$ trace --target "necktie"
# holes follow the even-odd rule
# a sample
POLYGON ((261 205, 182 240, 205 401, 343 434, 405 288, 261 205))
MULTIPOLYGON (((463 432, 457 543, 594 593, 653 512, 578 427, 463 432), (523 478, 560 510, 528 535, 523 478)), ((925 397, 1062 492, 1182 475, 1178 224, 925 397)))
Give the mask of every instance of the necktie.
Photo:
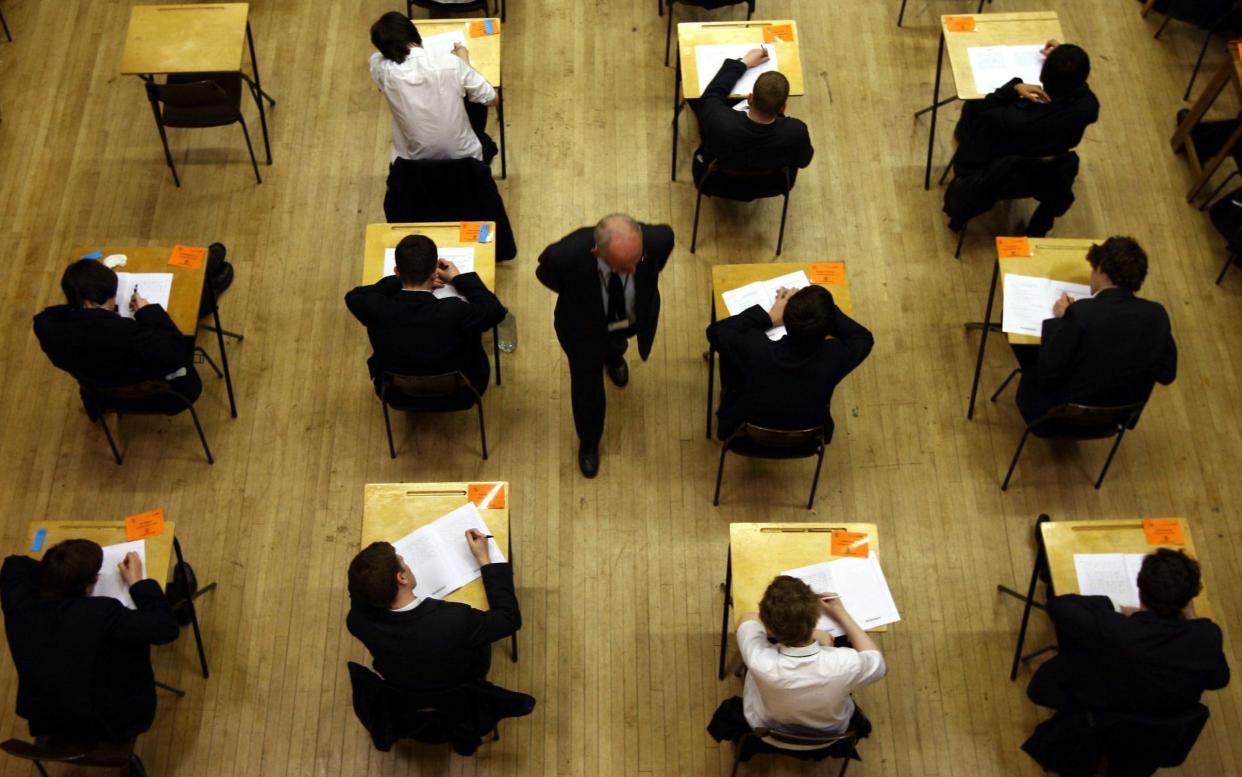
POLYGON ((624 320, 628 318, 626 310, 624 290, 624 286, 618 273, 612 272, 608 284, 608 301, 607 320, 611 322, 624 320))

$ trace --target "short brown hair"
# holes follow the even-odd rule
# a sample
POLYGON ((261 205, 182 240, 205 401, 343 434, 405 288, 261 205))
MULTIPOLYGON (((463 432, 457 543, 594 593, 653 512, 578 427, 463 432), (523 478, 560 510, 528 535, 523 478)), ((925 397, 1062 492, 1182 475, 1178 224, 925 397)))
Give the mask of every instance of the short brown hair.
POLYGON ((767 115, 774 115, 780 113, 786 103, 790 89, 788 79, 778 71, 769 71, 759 75, 755 82, 753 90, 753 106, 760 112, 767 115))
POLYGON ((402 570, 401 563, 395 549, 390 543, 381 541, 372 543, 357 554, 351 562, 348 572, 348 590, 351 598, 377 608, 388 608, 397 596, 398 590, 396 575, 402 570))
POLYGON ((1174 551, 1168 548, 1160 548, 1144 558, 1137 579, 1140 601, 1144 608, 1166 618, 1175 618, 1201 590, 1201 576, 1199 563, 1181 550, 1174 551))
POLYGON ((86 539, 69 539, 56 544, 45 552, 39 567, 39 583, 42 596, 48 598, 68 598, 85 596, 87 588, 94 582, 100 571, 103 559, 102 549, 97 543, 86 539))
POLYGON ((782 575, 774 578, 765 591, 759 606, 760 618, 770 638, 786 645, 795 645, 807 642, 812 636, 821 609, 818 597, 804 581, 790 576, 782 575))
POLYGON ((1087 254, 1088 261, 1093 268, 1107 275, 1111 282, 1120 287, 1136 292, 1141 288, 1148 270, 1148 258, 1145 252, 1133 238, 1122 236, 1114 236, 1097 245, 1092 245, 1087 254))

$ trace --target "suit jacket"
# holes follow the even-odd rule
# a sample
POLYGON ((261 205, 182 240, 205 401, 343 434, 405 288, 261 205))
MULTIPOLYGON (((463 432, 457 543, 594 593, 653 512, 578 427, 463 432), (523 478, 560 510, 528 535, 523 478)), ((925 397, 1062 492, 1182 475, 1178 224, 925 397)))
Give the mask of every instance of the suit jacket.
POLYGON ((1099 710, 1136 715, 1169 715, 1184 712, 1198 705, 1202 691, 1223 688, 1231 677, 1223 650, 1221 629, 1208 619, 1167 619, 1146 611, 1127 616, 1114 611, 1110 600, 1103 596, 1064 595, 1051 598, 1046 607, 1058 633, 1059 654, 1041 666, 1032 679, 1028 693, 1035 702, 1062 710, 1099 710))
POLYGON ((1128 289, 1113 288, 1100 291, 1094 298, 1073 302, 1062 317, 1044 320, 1035 378, 1024 374, 1018 393, 1018 405, 1028 422, 1037 419, 1055 405, 1067 402, 1102 405, 1121 404, 1146 400, 1156 382, 1169 385, 1176 377, 1177 351, 1167 313, 1159 303, 1138 298, 1128 289))
POLYGON ((787 336, 777 341, 770 340, 765 333, 773 325, 768 313, 757 304, 739 314, 714 323, 707 328, 708 341, 721 355, 723 373, 725 366, 741 380, 740 386, 722 385, 721 405, 717 413, 722 440, 744 422, 775 429, 792 430, 823 426, 827 442, 831 440, 834 424, 830 414, 830 403, 834 387, 867 357, 875 343, 872 334, 838 309, 832 328, 833 337, 808 348, 787 336))
POLYGON ((432 375, 455 371, 461 371, 480 394, 486 390, 489 377, 489 361, 481 341, 481 333, 497 325, 506 316, 506 309, 475 272, 458 274, 452 285, 466 299, 438 298, 429 292, 404 290, 400 279, 393 274, 374 284, 355 288, 346 294, 345 301, 350 312, 366 327, 374 351, 367 363, 373 378, 383 371, 417 375, 432 375))
POLYGON ((129 610, 115 599, 102 597, 42 598, 38 587, 39 562, 24 556, 9 556, 0 568, 0 603, 3 609, 6 633, 18 676, 16 714, 28 720, 31 736, 58 736, 80 741, 124 742, 151 727, 157 705, 148 645, 172 642, 180 630, 160 586, 153 580, 140 580, 129 589, 138 610, 129 610))
POLYGON ((163 380, 165 376, 182 368, 193 371, 191 344, 159 304, 149 304, 137 311, 133 319, 124 318, 115 312, 97 308, 88 309, 61 305, 48 307, 33 318, 34 331, 43 350, 55 366, 68 372, 80 381, 107 387, 128 385, 149 380, 163 380))
MULTIPOLYGON (((603 358, 608 337, 597 259, 590 253, 594 245, 593 228, 585 227, 573 232, 545 249, 539 257, 535 275, 541 283, 558 294, 554 317, 554 327, 561 345, 570 357, 603 358)), ((674 235, 670 226, 641 224, 645 258, 634 273, 636 329, 640 357, 644 360, 648 358, 656 333, 660 304, 658 279, 673 249, 674 235)))
POLYGON ((413 160, 398 158, 390 166, 383 206, 388 223, 457 221, 464 220, 494 221, 496 225, 496 257, 499 262, 514 259, 517 253, 514 235, 502 198, 488 165, 477 159, 469 158, 450 160, 413 160))
POLYGON ((1099 102, 1086 83, 1070 95, 1043 104, 1021 99, 1014 88, 1022 79, 1014 78, 974 105, 962 122, 961 141, 955 157, 954 166, 957 177, 965 177, 985 167, 991 162, 1005 156, 1043 157, 1060 155, 1076 147, 1081 140, 1087 126, 1098 120, 1099 102))
POLYGON ((515 633, 521 627, 521 617, 514 589, 512 566, 507 563, 491 563, 480 568, 490 610, 481 611, 464 604, 427 598, 411 611, 399 612, 377 608, 355 601, 347 617, 347 627, 370 651, 376 671, 389 683, 406 690, 438 690, 485 678, 490 666, 492 642, 515 633))
POLYGON ((696 111, 699 118, 702 143, 695 155, 696 181, 714 158, 737 167, 761 170, 774 169, 789 166, 804 168, 809 165, 814 153, 806 124, 799 119, 780 116, 772 124, 760 124, 748 118, 746 114, 732 109, 729 99, 730 90, 747 69, 740 59, 727 59, 697 102, 696 111))

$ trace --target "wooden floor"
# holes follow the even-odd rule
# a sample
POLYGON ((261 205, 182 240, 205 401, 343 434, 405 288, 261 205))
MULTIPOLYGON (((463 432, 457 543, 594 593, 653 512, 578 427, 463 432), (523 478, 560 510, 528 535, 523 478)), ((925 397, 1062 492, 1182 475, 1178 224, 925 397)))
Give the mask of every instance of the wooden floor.
MULTIPOLYGON (((911 0, 903 30, 894 26, 898 2, 760 0, 757 17, 798 19, 808 94, 788 106, 809 124, 818 154, 793 191, 783 260, 845 260, 859 320, 875 332, 875 352, 836 392, 837 427, 814 512, 803 509, 812 464, 731 462, 719 509, 710 505, 718 445, 704 439, 704 338, 712 264, 771 260, 780 203, 705 203, 697 255, 687 252, 695 197, 688 179, 693 137, 682 136, 680 181, 669 183, 671 70, 661 66, 664 22, 643 2, 511 1, 504 35, 510 178, 500 185, 518 236, 519 259, 497 270, 498 294, 520 320, 520 349, 505 361, 505 384, 486 393, 491 459, 481 462, 473 418, 460 414, 399 425, 400 458, 389 460, 379 406, 365 379, 366 336, 341 301, 360 276, 365 223, 381 221, 390 114, 367 76, 368 24, 401 4, 351 0, 252 3, 252 18, 265 86, 280 103, 270 114, 274 163, 255 186, 238 128, 171 132, 184 186, 173 187, 139 80, 117 74, 130 3, 125 0, 1 0, 17 42, 0 44, 0 252, 10 272, 0 295, 0 503, 5 550, 19 553, 29 519, 111 519, 163 505, 201 578, 220 585, 200 606, 213 676, 200 678, 190 635, 153 653, 158 677, 189 690, 183 700, 162 696, 155 726, 137 745, 152 775, 727 775, 733 752, 704 733, 711 711, 741 683, 715 679, 723 569, 730 521, 858 520, 880 525, 886 572, 904 619, 881 638, 890 676, 857 695, 876 726, 851 774, 944 777, 1039 774, 1018 746, 1042 715, 1006 677, 1020 610, 995 584, 1022 585, 1033 561, 1032 522, 1041 511, 1063 519, 1180 515, 1192 521, 1233 666, 1241 667, 1242 444, 1236 398, 1242 394, 1242 271, 1213 286, 1223 244, 1183 197, 1190 175, 1167 144, 1200 37, 1177 22, 1156 42, 1133 0, 1055 1, 1067 38, 1090 51, 1102 118, 1085 135, 1076 203, 1053 236, 1135 235, 1154 262, 1144 293, 1168 307, 1181 353, 1178 381, 1157 391, 1138 431, 1127 438, 1101 491, 1090 484, 1108 446, 1030 444, 1007 494, 998 486, 1022 427, 1010 394, 964 419, 977 339, 961 323, 981 316, 993 256, 991 235, 1009 232, 1029 213, 1026 204, 976 220, 959 263, 937 192, 921 189, 928 120, 910 117, 930 99, 938 14, 974 10, 970 0, 911 0), (539 698, 533 716, 501 725, 502 739, 468 760, 425 746, 376 753, 352 712, 345 662, 366 657, 345 629, 345 569, 357 547, 365 482, 509 479, 523 624, 519 664, 498 651, 491 679, 539 698), (118 468, 80 408, 71 379, 48 364, 30 330, 30 316, 59 297, 57 280, 75 245, 199 243, 226 242, 238 279, 224 299, 225 325, 247 337, 231 350, 240 415, 230 420, 223 383, 210 379, 198 405, 218 463, 204 463, 188 419, 126 419, 127 463, 118 468), (599 479, 578 475, 565 364, 550 327, 554 298, 533 277, 538 251, 567 232, 616 210, 675 227, 680 242, 662 278, 663 318, 650 361, 631 360, 631 386, 612 389, 599 479)), ((1206 697, 1213 716, 1181 775, 1242 775, 1242 682, 1206 697)), ((0 737, 27 734, 12 712, 16 678, 8 659, 0 660, 0 737)), ((767 758, 745 767, 745 774, 830 774, 830 766, 767 758)), ((994 347, 983 371, 986 392, 1012 368, 1007 348, 994 347)), ((957 106, 946 108, 936 157, 948 160, 957 106)), ((677 19, 738 18, 738 10, 678 10, 677 19)), ((1049 2, 995 0, 994 11, 1045 10, 1049 2)), ((32 775, 30 765, 0 757, 0 775, 32 775)), ((1036 615, 1032 645, 1051 636, 1045 619, 1036 615)))

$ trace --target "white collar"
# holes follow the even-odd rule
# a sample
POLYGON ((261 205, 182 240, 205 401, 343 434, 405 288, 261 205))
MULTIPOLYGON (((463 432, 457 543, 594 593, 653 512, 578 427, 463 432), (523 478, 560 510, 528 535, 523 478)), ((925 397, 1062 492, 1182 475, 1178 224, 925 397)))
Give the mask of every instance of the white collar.
POLYGON ((814 656, 821 652, 821 644, 817 641, 812 641, 810 645, 799 647, 793 647, 781 644, 778 648, 778 652, 784 656, 801 658, 814 656))

